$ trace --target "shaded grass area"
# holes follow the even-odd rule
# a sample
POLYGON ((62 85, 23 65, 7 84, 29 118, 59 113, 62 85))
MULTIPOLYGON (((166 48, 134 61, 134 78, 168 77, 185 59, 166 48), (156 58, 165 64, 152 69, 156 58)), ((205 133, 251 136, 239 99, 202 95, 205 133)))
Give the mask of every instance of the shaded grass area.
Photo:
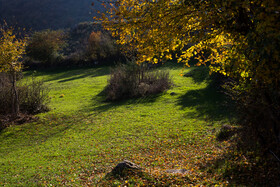
POLYGON ((63 68, 50 68, 50 69, 35 71, 37 70, 24 72, 25 76, 29 76, 33 75, 39 77, 43 77, 45 82, 55 81, 60 82, 64 82, 82 79, 88 77, 96 77, 101 76, 108 75, 110 71, 108 70, 111 69, 107 66, 100 66, 102 67, 90 68, 67 68, 66 70, 63 68))
POLYGON ((225 96, 220 89, 220 92, 216 86, 215 88, 215 84, 210 83, 204 88, 197 90, 191 90, 187 92, 183 95, 179 97, 178 101, 178 105, 182 107, 182 109, 187 108, 196 108, 195 112, 187 114, 189 115, 199 117, 205 117, 215 121, 224 119, 225 117, 229 118, 234 116, 233 112, 227 105, 232 103, 230 103, 225 101, 225 96))
POLYGON ((15 186, 57 186, 61 185, 74 186, 99 186, 140 185, 184 185, 188 184, 199 185, 224 185, 230 183, 239 184, 239 181, 232 180, 231 176, 227 176, 224 168, 231 165, 224 160, 230 151, 231 141, 218 142, 215 135, 222 124, 229 124, 233 115, 227 113, 226 99, 210 82, 205 69, 199 68, 184 69, 184 73, 194 72, 190 77, 179 76, 181 68, 165 66, 161 69, 169 69, 175 84, 171 89, 162 94, 143 98, 125 100, 113 103, 104 101, 104 97, 100 94, 106 85, 109 71, 109 67, 66 70, 47 71, 36 72, 34 76, 45 81, 51 87, 51 111, 47 113, 38 115, 39 121, 19 126, 12 126, 0 132, 0 185, 15 186), (134 162, 144 168, 147 175, 120 179, 104 177, 117 163, 125 159, 134 162), (164 171, 168 169, 185 169, 189 172, 184 175, 167 175, 164 171), (222 160, 221 164, 213 164, 217 161, 222 160))

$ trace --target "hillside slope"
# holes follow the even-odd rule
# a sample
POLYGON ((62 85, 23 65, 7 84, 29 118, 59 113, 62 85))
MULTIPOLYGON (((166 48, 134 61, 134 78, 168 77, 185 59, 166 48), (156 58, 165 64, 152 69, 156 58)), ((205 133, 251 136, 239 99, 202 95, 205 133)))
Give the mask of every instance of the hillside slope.
POLYGON ((87 21, 91 21, 94 19, 92 17, 96 15, 97 10, 103 11, 103 8, 101 4, 95 0, 39 0, 0 0, 0 22, 6 21, 10 25, 22 27, 29 29, 36 30, 40 30, 49 28, 51 29, 55 29, 71 27, 76 24, 80 22, 87 21), (94 6, 91 4, 94 3, 94 6))

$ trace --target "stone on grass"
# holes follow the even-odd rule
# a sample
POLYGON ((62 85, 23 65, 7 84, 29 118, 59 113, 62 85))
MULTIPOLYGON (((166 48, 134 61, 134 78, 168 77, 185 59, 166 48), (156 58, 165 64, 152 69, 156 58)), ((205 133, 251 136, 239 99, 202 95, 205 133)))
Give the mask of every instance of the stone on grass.
POLYGON ((188 173, 188 170, 184 169, 169 169, 164 171, 167 173, 174 174, 184 174, 188 173))
POLYGON ((127 160, 123 160, 125 161, 118 163, 116 167, 113 168, 111 173, 114 175, 128 175, 132 173, 141 172, 142 170, 142 168, 134 163, 127 160))

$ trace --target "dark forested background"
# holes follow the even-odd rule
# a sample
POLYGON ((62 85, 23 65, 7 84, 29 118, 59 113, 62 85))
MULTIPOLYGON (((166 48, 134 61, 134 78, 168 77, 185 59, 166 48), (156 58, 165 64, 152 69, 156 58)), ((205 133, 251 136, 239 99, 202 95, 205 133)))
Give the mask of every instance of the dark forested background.
POLYGON ((33 30, 52 29, 68 28, 73 26, 80 22, 89 21, 93 21, 93 16, 97 15, 97 10, 102 11, 103 9, 102 5, 96 0, 0 0, 0 22, 6 21, 10 25, 16 27, 20 27, 33 30), (94 6, 91 5, 94 4, 94 6))

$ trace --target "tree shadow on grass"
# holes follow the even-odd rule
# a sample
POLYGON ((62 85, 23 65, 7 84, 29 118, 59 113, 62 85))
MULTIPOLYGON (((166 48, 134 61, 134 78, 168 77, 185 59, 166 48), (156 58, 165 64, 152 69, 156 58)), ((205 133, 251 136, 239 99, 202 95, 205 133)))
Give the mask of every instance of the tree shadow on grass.
POLYGON ((226 151, 215 159, 207 161, 207 163, 199 164, 200 171, 201 170, 211 174, 219 173, 224 180, 228 181, 230 185, 235 186, 278 186, 280 181, 280 172, 279 168, 280 166, 280 162, 275 159, 270 153, 265 153, 261 151, 259 146, 255 139, 248 133, 247 129, 239 129, 236 136, 232 137, 229 141, 231 142, 231 146, 227 148, 227 151, 226 151))
POLYGON ((192 107, 196 109, 196 110, 193 114, 189 114, 190 116, 197 117, 207 117, 208 119, 216 121, 232 117, 232 113, 231 108, 227 102, 224 94, 218 91, 212 86, 210 85, 203 89, 197 90, 193 90, 189 91, 184 95, 179 98, 178 103, 182 108, 183 109, 187 107, 192 107))
POLYGON ((75 127, 76 122, 80 121, 80 116, 75 117, 71 116, 72 118, 66 115, 53 114, 49 114, 42 118, 41 118, 34 122, 14 127, 16 129, 10 130, 7 127, 7 130, 0 131, 0 142, 4 143, 9 141, 9 150, 13 151, 16 150, 22 146, 38 146, 42 144, 48 140, 55 137, 62 137, 64 133, 69 129, 75 127))
MULTIPOLYGON (((216 175, 218 172, 224 180, 228 181, 230 185, 237 186, 276 186, 280 184, 280 169, 279 171, 280 163, 274 158, 272 158, 272 154, 268 155, 264 155, 263 152, 259 152, 260 148, 258 145, 257 141, 252 135, 248 128, 237 128, 236 133, 224 141, 231 141, 231 146, 221 155, 213 160, 210 160, 205 163, 198 164, 200 170, 205 171, 210 174, 216 175)), ((195 83, 199 83, 205 81, 209 82, 208 86, 202 89, 194 90, 189 91, 179 98, 178 103, 182 108, 192 107, 196 109, 194 113, 188 113, 188 117, 203 117, 207 116, 208 119, 215 121, 226 119, 233 119, 237 116, 235 110, 234 102, 224 94, 224 90, 220 86, 223 81, 219 75, 207 76, 206 72, 202 73, 203 69, 198 69, 189 70, 186 77, 191 77, 195 83)), ((218 135, 216 140, 219 140, 218 135)))
POLYGON ((37 72, 31 71, 30 71, 24 74, 31 77, 31 75, 38 76, 46 75, 49 77, 45 79, 46 82, 53 81, 57 81, 61 83, 63 82, 67 82, 83 78, 88 77, 96 77, 101 76, 108 75, 110 71, 110 68, 108 67, 95 67, 93 68, 84 68, 72 69, 68 69, 66 70, 61 68, 57 69, 53 69, 41 70, 37 72))
POLYGON ((83 109, 82 108, 82 112, 96 111, 97 112, 105 112, 111 109, 126 105, 143 104, 147 104, 155 102, 157 99, 159 97, 163 94, 161 93, 153 95, 143 96, 145 97, 131 98, 125 98, 120 100, 114 101, 107 101, 106 99, 105 92, 104 90, 99 93, 99 94, 92 98, 92 103, 88 106, 83 109), (96 106, 96 102, 103 103, 100 105, 96 106))
POLYGON ((75 80, 87 77, 95 77, 107 75, 109 74, 109 68, 96 68, 94 69, 88 69, 83 72, 84 73, 77 72, 78 76, 74 75, 70 76, 69 78, 65 78, 57 82, 66 82, 75 80))
POLYGON ((198 68, 194 68, 184 75, 186 77, 191 77, 195 83, 201 83, 207 81, 208 83, 207 87, 203 88, 204 89, 192 90, 188 91, 187 93, 178 98, 178 103, 183 109, 188 107, 197 109, 196 111, 188 114, 188 117, 207 117, 208 119, 216 121, 225 119, 229 119, 233 118, 235 114, 234 111, 234 102, 230 98, 226 96, 223 89, 221 88, 219 80, 216 76, 209 76, 209 69, 206 67, 200 67, 198 68))
POLYGON ((205 81, 210 79, 209 70, 209 68, 207 67, 192 67, 189 72, 188 71, 185 75, 184 73, 184 77, 191 77, 195 83, 199 84, 205 81))

